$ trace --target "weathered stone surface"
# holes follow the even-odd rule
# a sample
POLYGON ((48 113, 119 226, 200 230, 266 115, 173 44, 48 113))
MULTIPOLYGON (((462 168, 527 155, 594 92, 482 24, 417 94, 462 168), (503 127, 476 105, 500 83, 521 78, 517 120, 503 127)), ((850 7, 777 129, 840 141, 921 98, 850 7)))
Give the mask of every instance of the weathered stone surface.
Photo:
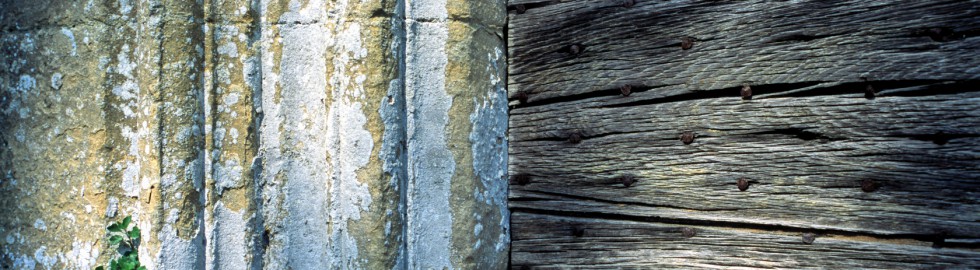
POLYGON ((88 269, 107 264, 115 254, 103 238, 105 225, 130 214, 143 231, 139 259, 151 269, 302 269, 505 268, 509 245, 509 214, 506 208, 506 127, 505 57, 502 36, 505 9, 502 1, 272 1, 163 1, 13 1, 0 3, 0 205, 0 268, 31 269, 88 269))
POLYGON ((397 79, 398 52, 390 49, 392 42, 392 18, 374 18, 363 15, 375 10, 394 10, 394 3, 381 4, 331 3, 312 1, 303 5, 267 4, 260 23, 262 48, 262 120, 260 128, 260 156, 262 160, 262 198, 268 203, 263 206, 263 218, 270 241, 264 265, 271 268, 321 269, 326 268, 391 268, 398 263, 402 221, 399 209, 401 203, 398 178, 405 176, 398 167, 399 157, 387 158, 400 148, 401 123, 390 118, 401 115, 384 114, 394 102, 402 102, 401 94, 389 94, 390 81, 397 79), (382 140, 389 132, 396 132, 396 136, 382 140))
POLYGON ((505 63, 501 28, 505 16, 501 1, 476 2, 417 1, 407 5, 406 90, 408 112, 408 161, 409 165, 408 202, 408 240, 409 268, 502 268, 506 266, 509 236, 509 216, 506 206, 506 121, 507 109, 504 85, 505 63))
POLYGON ((3 95, 4 102, 3 171, 8 172, 4 182, 2 233, 7 239, 1 264, 16 268, 88 268, 105 263, 114 251, 108 249, 103 238, 105 224, 131 214, 143 230, 143 241, 140 246, 141 260, 155 268, 178 268, 203 263, 200 222, 202 150, 199 84, 199 23, 191 18, 200 13, 194 4, 172 2, 92 4, 16 2, 4 7, 5 20, 10 15, 19 19, 4 22, 4 42, 3 95), (35 231, 24 231, 28 226, 21 225, 28 220, 32 221, 35 231))
POLYGON ((107 168, 105 160, 109 150, 104 147, 107 141, 106 122, 101 102, 107 93, 104 88, 106 65, 100 65, 100 54, 105 47, 88 42, 106 35, 107 29, 101 26, 78 26, 74 27, 52 27, 31 31, 5 31, 0 38, 0 152, 0 266, 14 269, 55 268, 63 264, 87 267, 94 265, 105 248, 99 241, 106 215, 130 211, 119 206, 118 183, 104 181, 107 168))
POLYGON ((449 142, 469 142, 452 148, 458 167, 453 179, 451 201, 454 206, 452 257, 453 266, 461 268, 490 269, 506 268, 509 251, 509 212, 507 208, 507 148, 506 137, 508 106, 505 86, 506 80, 506 57, 502 31, 506 16, 503 1, 452 1, 448 7, 452 19, 448 25, 448 39, 447 92, 454 96, 453 105, 450 109, 449 142))

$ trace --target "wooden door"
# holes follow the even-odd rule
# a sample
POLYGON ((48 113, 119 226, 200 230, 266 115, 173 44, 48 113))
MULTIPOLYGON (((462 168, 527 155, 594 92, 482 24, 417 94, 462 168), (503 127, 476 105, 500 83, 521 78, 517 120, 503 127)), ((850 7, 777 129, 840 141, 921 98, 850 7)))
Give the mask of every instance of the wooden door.
POLYGON ((980 1, 575 1, 511 0, 508 6, 509 95, 511 100, 509 165, 513 268, 838 268, 980 268, 980 28, 980 1))

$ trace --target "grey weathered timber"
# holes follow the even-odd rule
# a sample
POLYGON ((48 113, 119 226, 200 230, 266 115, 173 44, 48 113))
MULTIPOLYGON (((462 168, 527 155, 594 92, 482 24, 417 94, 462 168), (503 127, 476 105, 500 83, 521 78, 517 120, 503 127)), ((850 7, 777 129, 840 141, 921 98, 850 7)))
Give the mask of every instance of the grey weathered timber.
POLYGON ((976 2, 970 1, 800 1, 788 2, 726 1, 638 1, 630 8, 624 8, 621 1, 578 1, 555 3, 539 3, 522 14, 510 13, 508 40, 510 61, 509 92, 527 91, 530 102, 616 89, 626 83, 644 87, 678 85, 683 87, 676 91, 656 91, 658 95, 678 95, 699 91, 721 90, 746 84, 776 84, 832 82, 836 83, 859 82, 862 76, 872 80, 959 80, 980 78, 980 68, 976 53, 980 40, 972 37, 980 32, 976 2), (681 50, 680 43, 685 36, 695 40, 691 49, 681 50), (568 45, 579 44, 585 48, 576 56, 568 52, 568 45))
POLYGON ((980 37, 980 1, 800 1, 790 2, 724 1, 616 1, 510 1, 509 10, 510 165, 513 232, 512 266, 559 266, 629 267, 872 268, 975 267, 980 261, 980 150, 980 37), (684 241, 677 229, 695 225, 707 233, 684 241), (802 233, 817 233, 817 241, 807 246, 800 241, 802 233), (744 85, 752 89, 750 98, 740 95, 744 85), (694 136, 689 145, 681 139, 686 131, 694 136), (572 223, 597 227, 583 231, 572 223), (625 84, 631 87, 627 96, 620 90, 625 84))
POLYGON ((533 269, 566 269, 570 268, 595 269, 654 269, 673 268, 696 269, 727 269, 750 268, 786 269, 966 269, 980 267, 975 251, 955 249, 936 249, 927 242, 869 238, 857 236, 834 236, 817 234, 812 244, 805 244, 802 240, 804 232, 722 228, 714 227, 585 218, 573 218, 521 213, 514 213, 512 219, 514 228, 528 228, 528 230, 515 230, 512 249, 512 268, 519 269, 528 265, 533 269))
POLYGON ((531 175, 531 183, 512 189, 512 198, 533 197, 541 193, 557 196, 555 205, 543 201, 515 202, 511 205, 564 208, 565 201, 607 211, 643 216, 652 211, 663 217, 831 228, 865 232, 928 234, 941 232, 968 237, 980 237, 980 208, 977 199, 980 154, 975 151, 979 141, 972 134, 980 133, 978 93, 911 98, 899 97, 868 100, 861 98, 823 97, 787 98, 745 101, 736 98, 684 101, 631 107, 593 108, 578 103, 555 106, 552 111, 514 110, 512 117, 512 173, 531 175), (690 129, 697 135, 693 144, 684 145, 677 136, 690 129), (617 178, 624 174, 636 175, 637 183, 626 189, 617 178), (942 130, 952 138, 942 146, 928 139, 942 130), (734 183, 743 176, 752 184, 746 192, 739 192, 734 183), (564 139, 568 133, 582 133, 583 141, 575 145, 564 139), (865 193, 860 186, 867 179, 881 187, 865 193), (636 205, 627 209, 617 206, 623 203, 636 205))

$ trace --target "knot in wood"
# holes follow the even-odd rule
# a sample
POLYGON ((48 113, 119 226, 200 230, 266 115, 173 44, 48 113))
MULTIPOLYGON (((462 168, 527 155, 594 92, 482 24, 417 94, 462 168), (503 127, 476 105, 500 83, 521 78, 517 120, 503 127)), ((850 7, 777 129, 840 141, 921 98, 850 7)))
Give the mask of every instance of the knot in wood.
POLYGON ((574 132, 570 134, 569 135, 567 141, 573 144, 577 144, 581 142, 582 141, 582 137, 580 133, 576 132, 574 132))
POLYGON ((876 91, 874 87, 870 84, 866 84, 864 95, 865 95, 865 98, 870 100, 875 99, 876 95, 876 91))
POLYGON ((625 8, 629 8, 635 5, 635 0, 623 0, 623 5, 625 8))
POLYGON ((632 86, 629 84, 625 84, 620 87, 620 90, 622 95, 627 97, 631 94, 632 86))
POLYGON ((746 191, 749 187, 750 184, 748 180, 743 177, 739 179, 738 179, 736 183, 737 187, 740 191, 746 191))
POLYGON ((695 40, 694 38, 690 37, 682 37, 681 40, 681 46, 682 50, 688 50, 692 48, 694 44, 695 40))
POLYGON ((751 85, 746 84, 745 86, 744 84, 741 90, 741 96, 743 100, 751 100, 752 98, 752 90, 750 86, 751 85))
POLYGON ((625 187, 629 187, 636 182, 635 176, 634 176, 630 174, 625 174, 620 177, 620 179, 622 183, 625 187))
POLYGON ((582 237, 585 233, 585 228, 580 226, 573 226, 572 229, 572 234, 576 237, 582 237))
POLYGON ((680 135, 680 140, 686 145, 692 144, 695 138, 695 134, 691 131, 686 131, 680 135))
POLYGON ((811 233, 807 232, 809 233, 804 233, 802 236, 802 242, 805 244, 812 244, 815 240, 817 236, 815 233, 811 233))
POLYGON ((685 228, 681 228, 681 232, 684 237, 690 238, 696 236, 697 232, 698 231, 694 228, 688 227, 683 227, 685 228))
POLYGON ((872 192, 878 189, 878 185, 874 180, 868 179, 866 179, 862 181, 861 186, 861 190, 865 192, 872 192))

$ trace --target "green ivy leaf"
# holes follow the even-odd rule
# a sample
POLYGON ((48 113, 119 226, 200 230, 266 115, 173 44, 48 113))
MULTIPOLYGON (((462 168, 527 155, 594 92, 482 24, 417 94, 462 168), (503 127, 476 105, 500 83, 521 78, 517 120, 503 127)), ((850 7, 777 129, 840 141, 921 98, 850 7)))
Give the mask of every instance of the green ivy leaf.
POLYGON ((96 270, 104 270, 104 266, 99 266, 94 269, 96 270))
MULTIPOLYGON (((132 216, 127 216, 122 221, 110 223, 107 229, 109 233, 108 241, 120 251, 121 256, 110 261, 108 268, 111 270, 146 270, 146 267, 140 264, 137 252, 134 245, 138 241, 141 232, 139 228, 132 223, 132 216), (133 229, 127 231, 131 224, 133 229)), ((95 270, 105 270, 105 266, 100 266, 95 270)))
POLYGON ((117 235, 114 235, 109 238, 109 241, 112 246, 113 245, 119 244, 123 239, 121 236, 117 235))
POLYGON ((132 269, 134 270, 141 266, 137 255, 136 252, 132 252, 134 253, 129 254, 130 259, 134 264, 132 269))
POLYGON ((134 227, 133 229, 128 232, 128 236, 135 241, 139 239, 140 235, 140 231, 138 227, 134 227))
POLYGON ((128 216, 124 218, 121 225, 121 228, 124 229, 128 228, 131 222, 131 216, 128 216))
POLYGON ((122 232, 122 228, 116 223, 111 223, 107 228, 108 231, 113 232, 122 232))
POLYGON ((132 256, 124 256, 119 259, 119 268, 123 270, 132 270, 136 269, 138 262, 131 257, 132 256))

